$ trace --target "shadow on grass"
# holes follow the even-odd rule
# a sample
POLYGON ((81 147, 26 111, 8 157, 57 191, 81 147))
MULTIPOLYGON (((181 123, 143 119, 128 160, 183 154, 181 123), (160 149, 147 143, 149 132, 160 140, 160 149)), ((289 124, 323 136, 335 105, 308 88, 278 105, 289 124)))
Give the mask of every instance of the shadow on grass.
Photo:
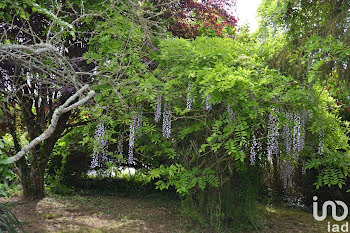
POLYGON ((98 195, 76 196, 66 196, 50 195, 39 201, 32 201, 24 200, 18 197, 8 198, 6 201, 13 204, 12 209, 18 218, 24 222, 25 229, 29 232, 127 232, 165 232, 188 232, 182 218, 178 212, 176 203, 167 202, 166 204, 159 201, 154 201, 154 198, 142 198, 98 195))

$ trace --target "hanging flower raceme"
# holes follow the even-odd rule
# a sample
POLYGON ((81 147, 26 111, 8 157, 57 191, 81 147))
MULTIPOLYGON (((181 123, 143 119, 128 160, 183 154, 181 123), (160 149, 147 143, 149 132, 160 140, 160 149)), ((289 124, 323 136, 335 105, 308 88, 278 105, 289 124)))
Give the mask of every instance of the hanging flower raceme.
MULTIPOLYGON (((286 155, 292 155, 294 159, 299 159, 300 153, 304 148, 305 142, 305 126, 307 118, 307 111, 298 112, 294 112, 286 111, 285 114, 288 121, 286 125, 283 128, 283 135, 285 143, 285 149, 286 155), (292 122, 293 126, 290 126, 292 122)), ((280 167, 281 171, 280 175, 285 189, 292 187, 293 174, 294 170, 292 163, 288 160, 284 161, 280 161, 280 167)), ((305 174, 305 166, 303 163, 302 173, 305 174)))
POLYGON ((290 126, 290 122, 294 121, 293 120, 293 114, 289 112, 286 112, 285 114, 288 121, 286 125, 283 128, 283 135, 285 142, 285 150, 287 155, 290 155, 292 150, 292 140, 291 135, 292 135, 290 126))
POLYGON ((255 135, 253 135, 252 140, 251 146, 250 149, 250 162, 252 165, 255 164, 256 157, 257 153, 257 149, 258 145, 255 135))
POLYGON ((158 95, 157 98, 156 108, 155 115, 155 119, 154 117, 155 122, 157 122, 158 123, 160 119, 162 113, 161 109, 162 103, 162 99, 161 95, 158 95))
POLYGON ((134 155, 134 147, 136 138, 140 135, 142 126, 142 109, 139 107, 137 112, 135 114, 134 112, 133 118, 130 124, 129 135, 129 141, 128 160, 128 164, 132 164, 133 163, 134 155))
POLYGON ((294 158, 298 158, 300 153, 304 148, 305 140, 305 126, 307 118, 307 113, 306 111, 298 112, 288 112, 288 110, 285 114, 288 121, 286 125, 283 128, 283 135, 285 142, 285 147, 287 156, 292 154, 294 158), (291 127, 291 122, 295 126, 291 127))
POLYGON ((293 137, 293 156, 295 157, 299 151, 300 144, 301 130, 301 119, 300 114, 296 113, 294 113, 294 120, 293 137))
POLYGON ((166 104, 163 114, 163 136, 166 138, 170 138, 171 134, 171 110, 169 106, 167 105, 166 104))
POLYGON ((136 114, 135 132, 136 136, 140 136, 141 135, 142 123, 142 118, 143 112, 140 106, 136 114))
POLYGON ((105 140, 105 129, 104 124, 102 121, 97 127, 95 131, 94 137, 95 143, 93 154, 93 158, 90 166, 93 170, 94 169, 97 167, 101 167, 107 163, 108 162, 107 151, 107 140, 105 140))
POLYGON ((128 163, 131 164, 133 163, 134 145, 135 141, 135 133, 136 121, 137 119, 135 114, 133 117, 133 119, 130 124, 129 137, 129 142, 128 159, 128 163))
POLYGON ((212 107, 210 100, 210 94, 208 94, 207 96, 206 94, 205 105, 205 110, 210 111, 212 107))
POLYGON ((232 110, 231 105, 232 104, 228 104, 227 106, 227 110, 230 122, 236 121, 235 120, 236 113, 232 110))
POLYGON ((255 131, 255 133, 252 137, 252 139, 250 145, 250 164, 253 165, 255 164, 256 160, 257 159, 261 159, 261 153, 263 149, 263 142, 261 133, 260 133, 257 131, 255 131))
POLYGON ((296 158, 299 156, 300 152, 304 149, 305 141, 305 124, 307 117, 307 112, 305 111, 301 112, 294 112, 294 119, 293 138, 293 157, 296 158))
POLYGON ((319 141, 318 150, 318 154, 322 155, 324 151, 324 131, 322 130, 319 134, 319 141))
POLYGON ((273 155, 277 155, 279 152, 279 146, 278 142, 279 136, 279 120, 277 116, 275 115, 279 112, 278 109, 273 108, 272 111, 269 116, 268 126, 267 145, 267 155, 268 161, 272 164, 273 155))
POLYGON ((187 95, 187 103, 186 108, 187 110, 191 110, 193 101, 192 92, 193 84, 191 83, 188 84, 187 95))

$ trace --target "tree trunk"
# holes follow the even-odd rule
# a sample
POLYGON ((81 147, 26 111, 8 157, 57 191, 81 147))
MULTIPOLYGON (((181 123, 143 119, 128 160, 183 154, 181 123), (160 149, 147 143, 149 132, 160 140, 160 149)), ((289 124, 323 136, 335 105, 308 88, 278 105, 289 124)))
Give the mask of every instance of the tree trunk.
POLYGON ((56 143, 61 136, 66 127, 66 123, 69 118, 70 112, 63 114, 59 120, 54 132, 51 137, 46 140, 39 145, 37 145, 30 153, 32 154, 29 157, 31 161, 27 161, 26 157, 22 157, 17 163, 20 168, 20 177, 22 185, 23 193, 24 198, 29 199, 42 199, 45 195, 45 182, 44 178, 45 170, 47 166, 51 154, 56 143))
POLYGON ((40 169, 31 169, 31 170, 30 174, 24 175, 22 175, 21 180, 23 190, 23 194, 24 198, 33 200, 35 199, 39 199, 43 198, 45 194, 44 183, 44 170, 40 169))
POLYGON ((47 165, 55 144, 60 136, 55 134, 54 136, 45 141, 43 145, 35 150, 32 151, 32 156, 29 156, 34 158, 29 168, 27 164, 22 164, 21 174, 21 178, 23 193, 24 198, 35 200, 33 199, 42 199, 45 195, 45 183, 44 176, 47 165))
MULTIPOLYGON (((45 189, 44 184, 44 175, 47 162, 41 161, 32 161, 28 164, 27 158, 23 157, 17 163, 18 167, 19 165, 20 171, 19 175, 21 180, 23 194, 23 198, 32 200, 44 198, 45 189)), ((30 157, 38 156, 39 148, 33 151, 29 156, 30 157)))

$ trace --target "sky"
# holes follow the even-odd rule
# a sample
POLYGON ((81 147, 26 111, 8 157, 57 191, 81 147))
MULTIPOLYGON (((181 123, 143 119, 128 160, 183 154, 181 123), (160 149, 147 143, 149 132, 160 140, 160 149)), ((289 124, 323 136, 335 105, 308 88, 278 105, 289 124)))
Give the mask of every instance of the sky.
POLYGON ((250 26, 250 31, 253 32, 258 28, 258 23, 257 14, 256 12, 258 7, 261 2, 261 0, 237 0, 237 8, 236 15, 238 16, 239 20, 239 25, 244 25, 242 24, 248 23, 250 26))

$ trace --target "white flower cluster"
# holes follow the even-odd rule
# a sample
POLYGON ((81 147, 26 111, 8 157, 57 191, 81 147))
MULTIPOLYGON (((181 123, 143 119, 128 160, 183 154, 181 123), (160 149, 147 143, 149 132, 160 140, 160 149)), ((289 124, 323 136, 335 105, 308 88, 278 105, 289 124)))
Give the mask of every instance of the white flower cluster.
POLYGON ((305 111, 301 112, 286 112, 286 117, 289 122, 293 122, 294 123, 294 127, 292 128, 289 123, 286 124, 283 129, 283 136, 285 140, 286 155, 287 154, 288 155, 292 154, 294 158, 298 158, 298 157, 300 153, 304 148, 305 142, 305 125, 307 118, 307 113, 308 112, 305 111))
POLYGON ((157 101, 155 115, 155 119, 154 117, 155 122, 157 122, 158 123, 160 119, 162 113, 161 110, 162 103, 162 99, 161 95, 158 95, 157 97, 157 101))
POLYGON ((105 128, 103 123, 100 123, 97 127, 95 131, 94 137, 95 143, 93 154, 93 158, 90 167, 93 169, 97 167, 102 166, 107 162, 108 162, 107 151, 107 139, 106 141, 104 137, 105 133, 105 128))
POLYGON ((304 148, 305 142, 305 124, 307 116, 307 112, 305 111, 301 112, 303 113, 298 112, 294 112, 293 121, 294 119, 293 138, 293 156, 295 159, 304 148))
MULTIPOLYGON (((305 141, 305 126, 307 118, 307 111, 297 112, 288 112, 288 110, 285 114, 288 122, 283 128, 283 136, 285 141, 286 155, 292 155, 294 159, 299 158, 300 152, 304 149, 305 141), (293 123, 293 128, 290 123, 293 123)), ((284 188, 288 188, 292 186, 293 167, 290 161, 281 161, 280 167, 281 171, 281 179, 283 182, 284 188)), ((303 165, 302 172, 304 175, 306 172, 305 165, 303 165)))
POLYGON ((95 152, 94 152, 90 167, 92 169, 96 168, 96 166, 97 168, 99 164, 99 160, 98 153, 96 156, 95 152))
POLYGON ((171 134, 171 111, 169 107, 170 106, 165 106, 165 108, 163 114, 163 136, 166 138, 170 138, 171 134))
POLYGON ((230 122, 234 122, 235 120, 236 113, 232 110, 231 105, 232 104, 228 104, 227 106, 227 110, 229 117, 230 122))
POLYGON ((142 118, 143 112, 141 107, 139 107, 139 109, 136 115, 135 130, 135 132, 136 136, 140 136, 141 135, 142 123, 142 118))
POLYGON ((255 164, 256 158, 258 156, 256 156, 259 151, 261 151, 262 147, 262 140, 258 139, 257 139, 255 135, 253 135, 251 144, 250 149, 250 162, 252 165, 255 164))
POLYGON ((319 141, 318 150, 318 154, 322 155, 324 151, 324 131, 322 130, 319 135, 319 141))
POLYGON ((136 136, 140 133, 140 130, 142 126, 142 112, 141 110, 134 114, 132 122, 130 123, 129 142, 128 159, 128 163, 131 164, 133 163, 134 147, 135 140, 136 136))
POLYGON ((205 110, 210 111, 212 107, 210 100, 210 96, 209 93, 206 97, 205 102, 205 110))
POLYGON ((272 164, 273 155, 277 155, 279 152, 279 147, 278 143, 279 135, 279 120, 277 116, 275 115, 280 111, 277 109, 273 108, 273 112, 271 113, 270 114, 268 124, 267 146, 267 155, 268 161, 272 164))
POLYGON ((134 121, 130 123, 129 141, 128 160, 128 162, 130 165, 133 161, 134 146, 135 138, 135 123, 134 121))
POLYGON ((289 155, 291 154, 292 146, 292 139, 291 134, 290 123, 288 123, 293 121, 293 114, 289 112, 286 112, 285 114, 288 121, 286 125, 283 128, 283 136, 285 140, 285 144, 286 154, 289 155))
POLYGON ((193 101, 192 92, 193 84, 191 83, 188 84, 187 95, 187 104, 186 109, 191 110, 193 101))

